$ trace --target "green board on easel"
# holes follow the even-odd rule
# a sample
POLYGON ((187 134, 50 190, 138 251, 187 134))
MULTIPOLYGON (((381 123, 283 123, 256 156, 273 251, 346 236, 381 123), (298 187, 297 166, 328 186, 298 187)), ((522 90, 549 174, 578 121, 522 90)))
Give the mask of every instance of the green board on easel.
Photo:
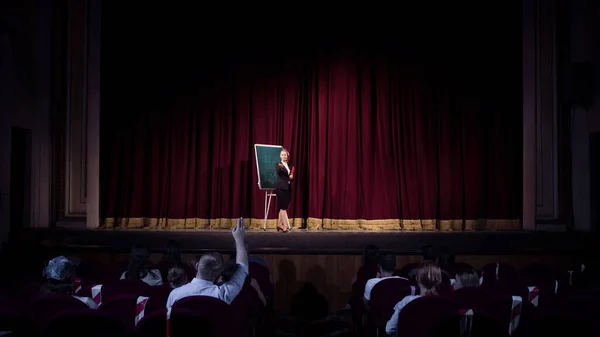
POLYGON ((279 145, 254 144, 255 154, 258 176, 258 185, 261 190, 275 190, 277 181, 276 165, 280 160, 280 153, 283 147, 279 145))

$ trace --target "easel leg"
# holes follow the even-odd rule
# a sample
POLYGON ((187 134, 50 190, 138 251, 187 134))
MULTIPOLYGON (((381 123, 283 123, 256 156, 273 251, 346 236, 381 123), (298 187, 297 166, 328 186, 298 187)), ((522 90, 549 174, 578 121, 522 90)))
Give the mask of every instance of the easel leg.
POLYGON ((266 231, 266 227, 268 216, 269 213, 271 200, 274 195, 274 194, 268 192, 270 191, 265 191, 265 201, 264 220, 264 224, 263 231, 266 231))
POLYGON ((268 212, 269 207, 267 199, 268 199, 268 191, 265 191, 265 200, 264 217, 264 226, 263 231, 266 231, 266 226, 267 222, 268 212))

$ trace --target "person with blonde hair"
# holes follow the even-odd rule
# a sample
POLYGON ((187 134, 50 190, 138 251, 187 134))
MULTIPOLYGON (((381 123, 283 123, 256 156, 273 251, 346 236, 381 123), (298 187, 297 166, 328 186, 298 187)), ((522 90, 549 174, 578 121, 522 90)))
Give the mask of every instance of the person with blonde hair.
POLYGON ((386 325, 386 333, 393 336, 396 336, 398 319, 401 310, 409 303, 413 300, 420 297, 438 295, 438 288, 442 281, 442 273, 440 267, 432 261, 423 261, 416 270, 416 278, 420 291, 420 295, 408 295, 395 305, 394 309, 394 313, 386 325))
POLYGON ((284 233, 289 230, 288 225, 289 225, 287 211, 291 197, 291 183, 294 178, 294 167, 290 167, 288 163, 290 155, 288 149, 282 148, 280 155, 281 161, 276 164, 277 181, 276 184, 276 194, 278 202, 279 211, 277 229, 283 231, 284 233))

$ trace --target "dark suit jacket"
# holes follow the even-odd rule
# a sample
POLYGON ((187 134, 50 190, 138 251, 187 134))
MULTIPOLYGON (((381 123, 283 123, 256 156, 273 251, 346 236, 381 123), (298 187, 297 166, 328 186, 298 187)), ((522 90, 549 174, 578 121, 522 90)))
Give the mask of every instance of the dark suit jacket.
MULTIPOLYGON (((289 174, 285 167, 280 167, 281 162, 280 162, 276 164, 277 179, 276 188, 276 189, 287 190, 291 189, 290 188, 290 183, 291 179, 289 178, 289 174)), ((288 168, 289 166, 291 171, 291 168, 288 162, 288 168)))

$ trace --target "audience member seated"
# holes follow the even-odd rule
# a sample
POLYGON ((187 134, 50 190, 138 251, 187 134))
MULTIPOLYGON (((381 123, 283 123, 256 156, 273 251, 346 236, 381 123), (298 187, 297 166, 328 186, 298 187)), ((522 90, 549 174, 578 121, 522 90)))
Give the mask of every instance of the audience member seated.
POLYGON ((455 266, 456 266, 455 258, 455 254, 447 248, 443 248, 437 253, 436 261, 443 273, 445 271, 452 275, 456 272, 455 266))
POLYGON ((218 298, 229 304, 234 300, 241 290, 248 275, 248 258, 246 249, 244 244, 245 232, 244 220, 240 218, 232 232, 236 245, 236 262, 238 267, 229 280, 219 285, 216 284, 220 279, 225 268, 224 260, 221 254, 217 253, 209 253, 202 255, 196 267, 197 271, 197 275, 191 282, 173 290, 169 295, 166 306, 168 310, 175 302, 183 298, 193 296, 208 296, 218 298))
MULTIPOLYGON (((422 247, 421 252, 422 257, 422 261, 433 261, 431 262, 437 261, 438 253, 433 246, 429 245, 422 247)), ((409 271, 408 274, 408 278, 412 280, 416 277, 417 270, 420 268, 417 266, 409 271)))
MULTIPOLYGON (((225 263, 225 267, 222 273, 220 278, 216 282, 217 285, 221 285, 231 280, 235 273, 240 267, 234 259, 230 259, 225 263)), ((259 285, 256 279, 252 278, 250 280, 250 285, 256 292, 258 296, 262 303, 266 306, 266 298, 259 285)), ((235 259, 236 254, 230 255, 235 259)), ((247 245, 244 246, 247 248, 247 245)))
POLYGON ((178 242, 174 240, 170 240, 167 245, 161 261, 158 262, 156 267, 160 272, 162 276, 163 280, 167 280, 169 271, 172 267, 176 266, 182 269, 186 272, 186 277, 188 274, 191 278, 195 273, 191 263, 187 263, 182 260, 180 246, 178 242))
POLYGON ((363 304, 365 285, 368 280, 377 276, 378 271, 379 253, 379 248, 372 244, 370 244, 365 247, 363 254, 363 259, 362 264, 358 270, 356 275, 351 282, 352 292, 345 309, 355 308, 353 309, 361 309, 363 304))
MULTIPOLYGON (((251 256, 249 252, 250 252, 248 241, 244 243, 247 253, 248 251, 248 259, 249 263, 256 263, 261 265, 267 268, 268 270, 268 267, 266 263, 262 257, 255 256, 251 256)), ((236 254, 235 248, 234 246, 234 250, 230 256, 230 260, 235 260, 236 254)), ((234 245, 235 247, 235 242, 234 245)))
POLYGON ((97 305, 90 297, 80 297, 74 295, 75 268, 73 263, 62 255, 51 260, 45 269, 46 282, 42 286, 40 290, 40 296, 51 295, 70 295, 86 304, 89 307, 93 309, 97 309, 97 305))
POLYGON ((476 287, 480 286, 479 276, 476 270, 472 269, 467 269, 458 271, 455 277, 454 290, 457 290, 463 288, 472 287, 476 287))
POLYGON ((396 267, 396 256, 393 254, 384 254, 380 256, 378 266, 378 272, 375 278, 372 278, 368 280, 365 286, 364 293, 364 299, 367 304, 370 299, 371 292, 374 286, 381 281, 388 278, 393 278, 406 279, 398 276, 393 276, 394 271, 396 267))
POLYGON ((298 320, 306 322, 311 322, 317 320, 327 318, 329 311, 329 305, 327 299, 321 294, 313 284, 309 282, 305 282, 302 289, 292 297, 290 305, 290 314, 298 320))
POLYGON ((442 281, 441 269, 438 265, 430 261, 425 261, 416 269, 416 280, 420 289, 420 295, 411 295, 407 296, 395 305, 394 309, 394 313, 386 325, 386 333, 393 336, 396 336, 398 320, 399 314, 404 307, 413 300, 422 296, 433 296, 438 294, 437 288, 438 288, 442 281))
POLYGON ((159 270, 155 268, 153 264, 149 261, 150 253, 148 248, 140 244, 139 244, 132 247, 132 248, 127 271, 123 272, 120 279, 133 280, 140 280, 151 286, 158 286, 163 284, 162 276, 159 270))
POLYGON ((171 288, 175 289, 180 287, 188 283, 186 271, 182 268, 179 266, 175 266, 170 268, 168 272, 167 279, 171 288))

